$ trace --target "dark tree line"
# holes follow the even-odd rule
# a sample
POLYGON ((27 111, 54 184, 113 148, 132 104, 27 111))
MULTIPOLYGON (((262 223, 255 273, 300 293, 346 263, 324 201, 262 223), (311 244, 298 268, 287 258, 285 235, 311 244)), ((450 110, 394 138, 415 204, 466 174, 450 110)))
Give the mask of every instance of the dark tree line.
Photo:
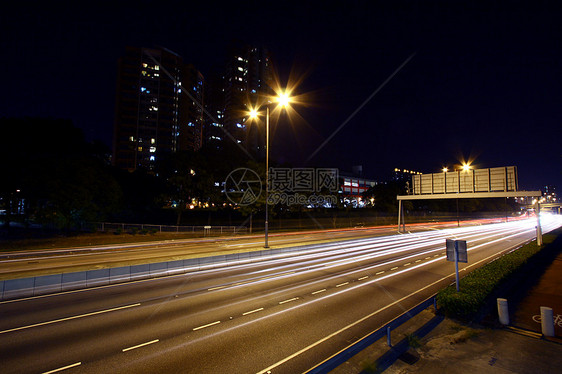
POLYGON ((86 223, 107 220, 111 221, 180 224, 182 220, 182 215, 193 200, 217 209, 225 204, 225 199, 217 182, 224 181, 230 171, 247 163, 247 158, 236 145, 227 145, 219 149, 211 145, 196 152, 185 151, 159 157, 154 170, 138 170, 132 173, 112 167, 110 160, 110 150, 100 142, 87 143, 82 132, 68 120, 37 118, 0 118, 0 130, 2 145, 0 149, 0 219, 8 228, 10 221, 46 224, 67 230, 83 228, 86 223))

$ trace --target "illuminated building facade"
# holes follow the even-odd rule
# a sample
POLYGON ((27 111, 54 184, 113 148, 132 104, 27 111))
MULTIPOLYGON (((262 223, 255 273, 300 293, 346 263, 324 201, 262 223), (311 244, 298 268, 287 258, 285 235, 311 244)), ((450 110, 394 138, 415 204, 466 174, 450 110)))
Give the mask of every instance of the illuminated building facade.
POLYGON ((185 64, 180 56, 169 50, 162 48, 147 48, 127 47, 124 56, 119 59, 116 98, 113 150, 113 162, 115 166, 132 171, 137 169, 154 170, 155 161, 167 154, 183 150, 198 150, 202 144, 204 120, 202 107, 204 96, 204 78, 192 65, 185 64))
POLYGON ((249 150, 262 153, 265 136, 263 127, 247 122, 249 105, 264 104, 264 98, 274 93, 270 86, 273 78, 271 60, 269 53, 265 48, 250 46, 235 41, 229 49, 224 78, 224 127, 234 138, 236 142, 240 143, 249 150))

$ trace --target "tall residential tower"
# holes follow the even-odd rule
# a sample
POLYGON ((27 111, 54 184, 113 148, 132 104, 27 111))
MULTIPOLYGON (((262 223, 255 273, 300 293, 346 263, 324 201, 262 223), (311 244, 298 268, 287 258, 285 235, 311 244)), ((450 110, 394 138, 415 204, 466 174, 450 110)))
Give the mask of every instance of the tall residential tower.
POLYGON ((124 56, 119 60, 116 99, 113 151, 113 163, 118 167, 132 171, 140 168, 152 171, 157 159, 171 153, 183 150, 198 150, 202 144, 204 117, 203 113, 204 81, 202 74, 191 65, 185 63, 179 55, 164 48, 147 48, 127 47, 124 56))

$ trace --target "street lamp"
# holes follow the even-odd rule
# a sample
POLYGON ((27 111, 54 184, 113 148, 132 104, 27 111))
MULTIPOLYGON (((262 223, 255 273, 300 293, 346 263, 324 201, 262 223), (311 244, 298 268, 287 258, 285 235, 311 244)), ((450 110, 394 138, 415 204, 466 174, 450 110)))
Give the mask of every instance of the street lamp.
MULTIPOLYGON (((265 198, 266 202, 265 209, 265 239, 264 248, 269 248, 268 241, 268 208, 269 204, 268 200, 269 194, 269 135, 270 131, 269 120, 270 114, 269 105, 266 105, 266 181, 265 198)), ((281 108, 286 108, 290 105, 291 99, 290 95, 286 91, 279 94, 274 100, 281 108)), ((259 113, 256 108, 252 108, 249 113, 250 118, 257 118, 259 113)))

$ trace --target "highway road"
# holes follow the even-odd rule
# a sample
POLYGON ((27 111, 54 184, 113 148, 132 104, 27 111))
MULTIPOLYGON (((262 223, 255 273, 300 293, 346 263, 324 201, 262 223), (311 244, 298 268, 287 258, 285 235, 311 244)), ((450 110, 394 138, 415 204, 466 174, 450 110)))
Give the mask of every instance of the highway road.
MULTIPOLYGON (((365 238, 318 244, 294 253, 264 257, 257 263, 232 265, 224 268, 0 303, 0 359, 3 373, 47 373, 51 372, 86 373, 300 373, 307 371, 431 295, 454 280, 454 265, 444 259, 445 238, 467 239, 469 251, 467 264, 460 264, 461 275, 534 238, 536 219, 505 223, 365 238)), ((543 233, 562 226, 561 216, 550 216, 543 219, 543 233)))
MULTIPOLYGON (((65 272, 81 271, 141 264, 171 261, 192 258, 227 254, 232 253, 263 250, 264 239, 263 235, 178 239, 109 245, 97 245, 85 247, 18 251, 0 252, 0 280, 30 277, 40 275, 59 274, 65 272)), ((389 235, 397 232, 396 225, 374 227, 275 233, 269 234, 269 244, 271 248, 276 248, 334 241, 347 239, 370 238, 374 236, 389 235)), ((457 227, 457 222, 432 222, 408 225, 408 231, 413 232, 457 227)), ((501 222, 501 219, 481 219, 462 222, 463 226, 478 225, 494 222, 501 222)))

